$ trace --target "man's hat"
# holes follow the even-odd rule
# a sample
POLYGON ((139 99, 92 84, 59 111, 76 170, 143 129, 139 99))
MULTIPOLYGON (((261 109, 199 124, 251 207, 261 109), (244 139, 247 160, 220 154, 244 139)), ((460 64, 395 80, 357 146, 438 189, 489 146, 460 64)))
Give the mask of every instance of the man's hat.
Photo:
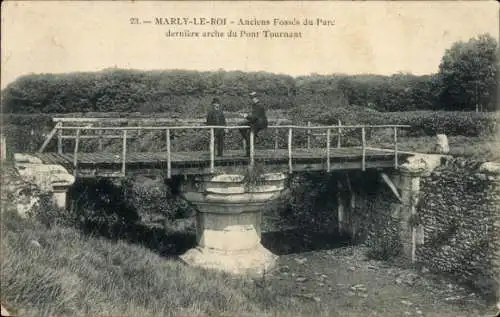
POLYGON ((213 98, 211 105, 212 104, 220 104, 220 102, 218 98, 217 97, 213 98))
POLYGON ((254 91, 253 91, 248 95, 251 97, 253 97, 257 95, 258 94, 254 91))

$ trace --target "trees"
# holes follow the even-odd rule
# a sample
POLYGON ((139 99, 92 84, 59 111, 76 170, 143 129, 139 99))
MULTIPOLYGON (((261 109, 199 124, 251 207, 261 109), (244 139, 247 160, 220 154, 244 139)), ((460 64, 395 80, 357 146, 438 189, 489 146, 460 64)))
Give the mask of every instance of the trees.
POLYGON ((334 74, 328 75, 313 74, 299 77, 261 72, 224 71, 206 72, 179 70, 140 71, 135 70, 109 69, 98 72, 82 72, 66 74, 34 74, 23 76, 2 90, 2 111, 18 113, 40 112, 49 113, 97 111, 136 112, 162 112, 169 111, 202 114, 214 95, 221 97, 226 111, 238 111, 244 109, 250 91, 257 91, 269 109, 288 109, 301 106, 303 111, 314 113, 334 108, 359 106, 386 112, 421 110, 475 110, 477 103, 484 110, 494 110, 497 100, 498 48, 496 40, 490 35, 484 34, 465 42, 454 43, 445 53, 441 61, 438 73, 419 76, 401 73, 390 76, 365 74, 355 75, 334 74))
POLYGON ((496 100, 498 66, 498 58, 497 60, 498 48, 497 42, 490 34, 482 34, 466 42, 460 41, 453 44, 451 48, 447 49, 440 63, 438 76, 441 87, 440 100, 441 105, 447 110, 495 110, 496 100))

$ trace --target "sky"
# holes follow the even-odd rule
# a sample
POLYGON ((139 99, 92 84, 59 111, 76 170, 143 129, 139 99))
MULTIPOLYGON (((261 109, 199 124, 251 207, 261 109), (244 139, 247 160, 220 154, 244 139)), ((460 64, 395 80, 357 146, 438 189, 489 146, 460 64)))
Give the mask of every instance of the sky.
POLYGON ((32 73, 62 73, 80 71, 97 71, 111 67, 146 70, 167 69, 263 71, 290 75, 327 74, 337 73, 352 74, 370 73, 387 75, 402 72, 419 75, 437 72, 440 60, 447 48, 457 41, 465 41, 479 34, 488 33, 499 39, 499 9, 496 1, 433 1, 349 2, 323 1, 319 2, 281 1, 274 2, 254 1, 195 2, 98 1, 94 2, 64 1, 6 1, 2 3, 1 22, 1 84, 2 88, 20 76, 32 73), (295 38, 265 38, 266 31, 301 34, 295 38), (226 25, 199 25, 201 17, 209 21, 213 18, 225 19, 226 25), (239 25, 240 19, 268 21, 271 25, 239 25), (167 36, 168 32, 198 32, 198 36, 185 37, 167 36), (173 21, 191 20, 187 25, 157 24, 173 21), (203 32, 220 33, 223 37, 203 37, 203 32), (280 25, 282 20, 295 21, 302 25, 280 25), (238 37, 227 37, 229 31, 235 32, 238 37), (313 25, 303 25, 304 19, 312 21, 313 25))

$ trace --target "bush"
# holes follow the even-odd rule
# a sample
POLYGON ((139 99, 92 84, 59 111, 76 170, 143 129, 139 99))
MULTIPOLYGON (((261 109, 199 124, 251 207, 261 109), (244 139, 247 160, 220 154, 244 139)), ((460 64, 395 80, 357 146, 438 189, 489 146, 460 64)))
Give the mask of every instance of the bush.
POLYGON ((346 108, 335 108, 323 113, 311 113, 307 116, 310 121, 317 124, 330 125, 336 125, 339 119, 344 124, 354 125, 354 124, 377 125, 411 125, 406 130, 413 136, 433 135, 443 133, 452 136, 462 135, 467 136, 477 136, 490 135, 496 133, 496 123, 499 116, 498 113, 455 112, 433 111, 388 112, 384 113, 373 111, 367 111, 353 110, 346 108))

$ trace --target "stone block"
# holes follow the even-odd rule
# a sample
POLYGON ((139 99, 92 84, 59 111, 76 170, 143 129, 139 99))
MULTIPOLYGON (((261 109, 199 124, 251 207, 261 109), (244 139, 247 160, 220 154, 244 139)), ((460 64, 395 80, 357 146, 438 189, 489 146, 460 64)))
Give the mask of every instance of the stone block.
POLYGON ((261 175, 255 184, 247 184, 242 174, 220 175, 202 178, 203 184, 199 186, 183 186, 183 195, 197 207, 197 247, 186 252, 181 259, 188 264, 201 267, 220 270, 235 274, 260 274, 271 269, 278 258, 261 245, 261 229, 262 211, 266 204, 279 197, 285 186, 285 175, 278 173, 261 175))
POLYGON ((437 153, 441 154, 445 154, 449 153, 450 149, 449 147, 448 140, 447 136, 444 134, 437 134, 436 139, 436 143, 434 147, 434 151, 437 153))

